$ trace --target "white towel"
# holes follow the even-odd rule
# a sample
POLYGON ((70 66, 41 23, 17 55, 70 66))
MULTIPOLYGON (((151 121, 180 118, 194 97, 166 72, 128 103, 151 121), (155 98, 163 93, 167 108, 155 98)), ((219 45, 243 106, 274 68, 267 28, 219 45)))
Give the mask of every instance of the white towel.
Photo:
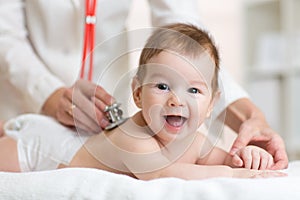
POLYGON ((300 161, 290 163, 289 169, 285 171, 290 175, 287 177, 260 179, 248 179, 216 178, 193 181, 187 181, 176 178, 165 178, 148 181, 137 180, 129 177, 95 169, 81 168, 67 168, 58 170, 22 173, 14 173, 0 172, 0 199, 20 199, 24 200, 45 199, 52 199, 56 200, 65 199, 114 200, 126 199, 139 200, 143 199, 155 200, 153 199, 164 200, 169 199, 174 200, 178 199, 191 200, 197 199, 206 200, 226 200, 239 199, 248 200, 252 199, 277 200, 300 200, 300 161))

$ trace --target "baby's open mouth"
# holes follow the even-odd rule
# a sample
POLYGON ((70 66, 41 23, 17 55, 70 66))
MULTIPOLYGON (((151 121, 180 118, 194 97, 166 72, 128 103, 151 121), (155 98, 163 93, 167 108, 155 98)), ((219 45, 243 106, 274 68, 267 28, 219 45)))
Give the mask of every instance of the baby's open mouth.
POLYGON ((172 115, 168 115, 163 117, 165 118, 165 119, 167 123, 171 126, 175 127, 179 127, 183 126, 184 122, 185 123, 187 119, 186 117, 172 115))

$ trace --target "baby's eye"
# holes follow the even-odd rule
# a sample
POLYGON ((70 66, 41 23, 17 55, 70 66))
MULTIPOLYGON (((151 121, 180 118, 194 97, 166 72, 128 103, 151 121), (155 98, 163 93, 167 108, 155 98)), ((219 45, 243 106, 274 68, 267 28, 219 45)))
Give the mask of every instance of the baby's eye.
POLYGON ((169 86, 166 84, 162 83, 158 83, 157 85, 156 83, 156 87, 161 90, 169 90, 169 86))
POLYGON ((189 88, 188 91, 189 93, 198 94, 196 93, 201 93, 199 89, 195 88, 189 88))

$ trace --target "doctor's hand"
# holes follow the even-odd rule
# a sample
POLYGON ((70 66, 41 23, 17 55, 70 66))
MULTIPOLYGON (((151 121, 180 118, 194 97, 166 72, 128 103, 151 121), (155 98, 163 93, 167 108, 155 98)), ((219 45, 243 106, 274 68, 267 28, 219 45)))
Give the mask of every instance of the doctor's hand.
POLYGON ((97 133, 101 132, 109 123, 105 116, 103 112, 106 106, 110 105, 114 102, 114 98, 110 95, 101 87, 89 81, 84 80, 80 79, 70 88, 61 88, 57 90, 47 99, 42 108, 42 113, 51 116, 55 118, 61 123, 68 126, 75 127, 88 132, 97 133))
POLYGON ((256 106, 247 98, 243 98, 234 102, 228 106, 226 110, 226 114, 225 123, 231 127, 238 135, 232 146, 230 153, 231 157, 238 151, 248 145, 253 145, 258 146, 264 149, 273 156, 274 164, 271 168, 275 170, 287 168, 288 164, 288 159, 283 139, 271 128, 267 122, 265 117, 262 111, 256 106))
POLYGON ((267 123, 264 118, 257 118, 253 117, 243 122, 241 126, 237 137, 233 144, 233 145, 229 154, 233 155, 239 150, 249 144, 261 147, 267 151, 273 156, 274 160, 274 165, 270 168, 275 170, 287 168, 288 164, 288 159, 283 139, 275 131, 271 129, 267 123))

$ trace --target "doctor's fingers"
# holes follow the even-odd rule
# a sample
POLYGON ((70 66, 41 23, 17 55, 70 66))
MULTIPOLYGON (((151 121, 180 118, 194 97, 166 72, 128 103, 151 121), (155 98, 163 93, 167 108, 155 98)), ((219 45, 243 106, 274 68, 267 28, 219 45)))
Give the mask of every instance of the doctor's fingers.
POLYGON ((94 97, 98 98, 99 99, 107 105, 111 105, 115 100, 105 89, 100 86, 93 83, 89 81, 80 79, 81 80, 76 81, 75 85, 74 86, 75 89, 79 89, 83 94, 89 98, 94 97))
POLYGON ((62 98, 59 101, 57 106, 56 119, 61 123, 68 126, 74 126, 75 124, 73 118, 70 114, 72 108, 70 98, 66 97, 70 95, 71 95, 71 91, 68 90, 70 89, 66 89, 63 94, 62 98))
POLYGON ((74 118, 79 120, 79 121, 87 126, 89 126, 95 124, 99 127, 103 128, 107 126, 108 122, 103 113, 103 111, 98 109, 92 101, 91 98, 89 98, 83 94, 81 90, 73 89, 72 101, 75 106, 76 104, 76 110, 80 110, 82 112, 77 112, 73 114, 78 114, 78 117, 77 115, 73 116, 74 118), (82 115, 84 114, 85 116, 82 115))
POLYGON ((284 169, 288 167, 288 158, 287 153, 285 147, 284 140, 277 134, 273 134, 272 137, 270 144, 267 148, 269 153, 270 151, 273 156, 274 160, 274 164, 271 168, 274 170, 284 169))
POLYGON ((101 113, 96 113, 96 116, 100 126, 103 128, 105 128, 109 123, 108 119, 107 118, 105 113, 107 106, 105 103, 98 99, 94 97, 91 98, 91 99, 94 104, 98 109, 102 111, 101 113))
POLYGON ((87 132, 92 133, 97 133, 102 132, 102 128, 93 120, 88 116, 81 110, 76 107, 73 110, 73 118, 75 123, 75 127, 87 132))
POLYGON ((113 104, 115 101, 114 97, 113 97, 108 93, 100 86, 97 86, 96 89, 95 94, 95 98, 99 99, 100 100, 104 103, 109 106, 113 104))
POLYGON ((79 128, 86 131, 91 132, 97 133, 101 131, 101 128, 88 117, 85 116, 76 105, 72 103, 70 99, 65 97, 60 100, 59 108, 57 113, 57 117, 58 121, 65 125, 70 126, 76 126, 76 128, 79 128))
POLYGON ((74 120, 73 117, 68 114, 62 118, 60 122, 65 125, 73 127, 75 127, 77 131, 83 130, 85 132, 92 133, 96 133, 96 132, 83 124, 79 121, 78 120, 74 120))

